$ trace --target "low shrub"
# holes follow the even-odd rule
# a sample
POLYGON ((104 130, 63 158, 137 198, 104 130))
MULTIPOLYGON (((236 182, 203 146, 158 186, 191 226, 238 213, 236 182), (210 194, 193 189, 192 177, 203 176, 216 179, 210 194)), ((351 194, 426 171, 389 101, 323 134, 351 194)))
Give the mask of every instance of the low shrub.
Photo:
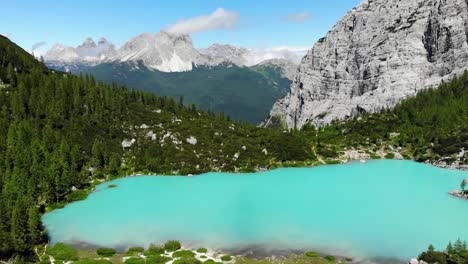
POLYGON ((394 159, 395 158, 395 154, 393 153, 388 153, 385 155, 385 159, 394 159))
POLYGON ((41 256, 39 264, 50 264, 51 262, 50 263, 50 259, 49 255, 45 255, 41 256))
POLYGON ((63 264, 65 263, 61 260, 58 260, 54 261, 54 264, 63 264))
POLYGON ((204 259, 208 257, 205 255, 200 255, 199 257, 204 259))
POLYGON ((139 254, 137 253, 142 253, 144 250, 144 248, 142 247, 132 247, 128 249, 126 253, 127 256, 133 256, 139 254))
POLYGON ((338 153, 334 150, 322 147, 320 147, 319 149, 318 147, 317 153, 322 156, 326 158, 334 158, 338 156, 338 153))
POLYGON ((81 260, 73 262, 73 264, 112 264, 112 262, 108 260, 103 260, 87 259, 81 259, 81 260))
POLYGON ((419 255, 418 260, 423 261, 427 263, 447 263, 447 257, 445 253, 446 252, 430 251, 426 251, 428 252, 423 252, 423 253, 419 255))
POLYGON ((77 190, 75 191, 70 193, 66 198, 67 202, 71 203, 71 202, 83 200, 87 197, 89 192, 86 190, 77 190))
POLYGON ((225 255, 221 257, 221 260, 224 261, 231 261, 232 259, 233 258, 229 255, 225 255))
POLYGON ((169 251, 167 252, 172 252, 180 249, 181 247, 181 243, 179 241, 175 240, 169 240, 171 241, 167 241, 164 245, 165 250, 169 251))
POLYGON ((349 257, 346 257, 345 260, 349 262, 353 261, 353 259, 349 257))
POLYGON ((48 250, 48 254, 54 257, 55 260, 59 260, 70 261, 78 260, 78 251, 72 247, 67 245, 63 243, 58 243, 48 250))
POLYGON ((196 254, 193 252, 189 250, 182 250, 180 251, 174 252, 172 256, 175 258, 187 258, 194 257, 196 254))
POLYGON ((116 250, 112 248, 99 248, 98 250, 97 248, 97 253, 99 256, 106 257, 111 257, 115 255, 116 254, 116 250))
POLYGON ((123 263, 128 264, 145 264, 145 259, 139 258, 130 258, 128 259, 123 263))
POLYGON ((209 251, 205 248, 200 248, 196 250, 198 251, 196 252, 201 253, 206 253, 209 251))
POLYGON ((334 256, 328 255, 330 256, 326 256, 325 259, 329 261, 336 261, 336 257, 334 256))
POLYGON ((157 256, 152 256, 147 258, 146 260, 146 264, 163 264, 168 262, 173 259, 172 258, 159 255, 157 256))
POLYGON ((143 254, 148 257, 148 256, 152 256, 159 255, 165 253, 165 249, 164 248, 160 246, 150 245, 150 246, 143 254))
POLYGON ((207 264, 222 264, 219 262, 217 262, 211 259, 205 261, 202 263, 207 264))
POLYGON ((310 257, 320 257, 319 253, 311 251, 308 252, 307 253, 306 251, 305 256, 310 257))
POLYGON ((195 258, 191 257, 192 258, 182 258, 174 261, 173 264, 199 264, 203 263, 195 258))

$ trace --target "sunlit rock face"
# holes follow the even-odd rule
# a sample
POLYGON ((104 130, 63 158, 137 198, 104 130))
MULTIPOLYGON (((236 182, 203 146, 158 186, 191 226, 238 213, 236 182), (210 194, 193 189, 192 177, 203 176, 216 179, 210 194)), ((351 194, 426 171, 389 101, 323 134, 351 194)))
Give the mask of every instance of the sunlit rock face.
POLYGON ((266 123, 278 122, 278 118, 290 128, 300 128, 309 122, 320 127, 336 119, 344 119, 359 113, 374 112, 386 107, 393 107, 403 99, 414 95, 420 90, 436 86, 443 80, 448 80, 468 68, 468 0, 365 0, 362 4, 347 13, 324 38, 320 39, 302 60, 293 83, 289 94, 275 104, 266 123))

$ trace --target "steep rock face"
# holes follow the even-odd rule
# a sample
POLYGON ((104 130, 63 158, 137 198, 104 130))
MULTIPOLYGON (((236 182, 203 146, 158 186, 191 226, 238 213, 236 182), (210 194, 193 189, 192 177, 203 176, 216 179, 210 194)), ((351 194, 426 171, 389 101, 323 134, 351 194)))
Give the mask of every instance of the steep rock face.
POLYGON ((175 35, 162 31, 156 34, 145 33, 138 36, 128 42, 119 50, 115 60, 120 61, 141 61, 148 67, 164 72, 180 72, 192 70, 192 64, 209 64, 209 59, 202 55, 194 48, 190 36, 186 35, 175 35))
POLYGON ((261 62, 257 65, 259 66, 263 66, 267 67, 280 68, 282 77, 286 78, 290 80, 294 80, 296 72, 298 65, 288 60, 284 59, 272 59, 261 62))
POLYGON ((303 126, 309 122, 319 126, 327 124, 336 119, 343 119, 359 113, 377 111, 385 107, 393 107, 402 99, 414 95, 420 90, 435 86, 441 82, 461 73, 468 68, 468 0, 365 0, 362 4, 350 11, 324 38, 320 39, 302 60, 289 94, 275 104, 265 125, 269 125, 279 118, 290 128, 303 126))
POLYGON ((248 49, 225 44, 214 44, 209 47, 204 49, 199 50, 201 53, 211 57, 214 61, 219 62, 229 61, 238 66, 243 66, 248 64, 249 49, 248 49))

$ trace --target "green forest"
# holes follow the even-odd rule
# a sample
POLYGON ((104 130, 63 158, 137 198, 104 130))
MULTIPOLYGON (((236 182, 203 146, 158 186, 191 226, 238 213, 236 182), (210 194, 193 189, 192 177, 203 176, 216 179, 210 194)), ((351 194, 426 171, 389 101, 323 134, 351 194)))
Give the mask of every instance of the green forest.
MULTIPOLYGON (((266 129, 231 120, 226 114, 200 110, 195 105, 185 106, 183 100, 177 100, 98 81, 89 75, 76 76, 62 72, 50 70, 8 39, 0 35, 0 259, 8 259, 13 256, 21 263, 37 261, 34 246, 47 243, 47 231, 42 227, 41 216, 44 212, 60 207, 67 203, 85 198, 94 185, 102 181, 137 173, 174 174, 196 174, 211 171, 250 172, 282 166, 306 166, 340 162, 346 149, 357 149, 375 156, 379 149, 385 149, 389 159, 397 149, 406 158, 420 161, 444 159, 453 159, 452 155, 468 147, 468 73, 435 89, 422 92, 415 97, 404 101, 393 110, 383 109, 381 113, 358 116, 351 120, 339 122, 317 129, 310 124, 302 130, 266 129)), ((467 163, 466 155, 461 161, 467 163)))
POLYGON ((280 68, 263 66, 249 67, 240 67, 230 64, 219 65, 214 67, 198 66, 187 72, 162 72, 147 68, 143 63, 106 63, 91 67, 86 67, 81 71, 92 75, 98 80, 102 80, 108 83, 114 81, 132 88, 136 88, 160 95, 172 97, 177 101, 183 95, 185 104, 195 104, 202 109, 225 113, 234 119, 256 124, 260 124, 267 115, 274 103, 287 94, 292 81, 282 76, 280 68))

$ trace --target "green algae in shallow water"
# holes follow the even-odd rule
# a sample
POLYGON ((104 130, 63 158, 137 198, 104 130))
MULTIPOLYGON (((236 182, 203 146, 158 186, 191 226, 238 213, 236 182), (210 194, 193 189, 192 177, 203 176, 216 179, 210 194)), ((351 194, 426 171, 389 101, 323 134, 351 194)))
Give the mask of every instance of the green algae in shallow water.
POLYGON ((91 194, 88 198, 47 214, 43 218, 52 242, 65 241, 81 241, 104 247, 143 245, 175 238, 185 241, 195 241, 199 244, 211 248, 225 248, 244 247, 255 244, 278 248, 300 249, 313 247, 318 252, 336 249, 337 255, 398 257, 404 260, 410 259, 426 249, 429 242, 438 248, 446 247, 448 241, 458 238, 468 241, 468 230, 465 223, 468 218, 468 202, 448 195, 448 191, 459 188, 461 180, 468 177, 468 172, 441 169, 409 161, 381 160, 359 163, 303 168, 282 169, 252 174, 233 174, 211 173, 194 177, 132 177, 117 180, 97 186, 98 191, 91 194), (107 184, 116 184, 120 187, 111 190, 107 188, 107 184))

